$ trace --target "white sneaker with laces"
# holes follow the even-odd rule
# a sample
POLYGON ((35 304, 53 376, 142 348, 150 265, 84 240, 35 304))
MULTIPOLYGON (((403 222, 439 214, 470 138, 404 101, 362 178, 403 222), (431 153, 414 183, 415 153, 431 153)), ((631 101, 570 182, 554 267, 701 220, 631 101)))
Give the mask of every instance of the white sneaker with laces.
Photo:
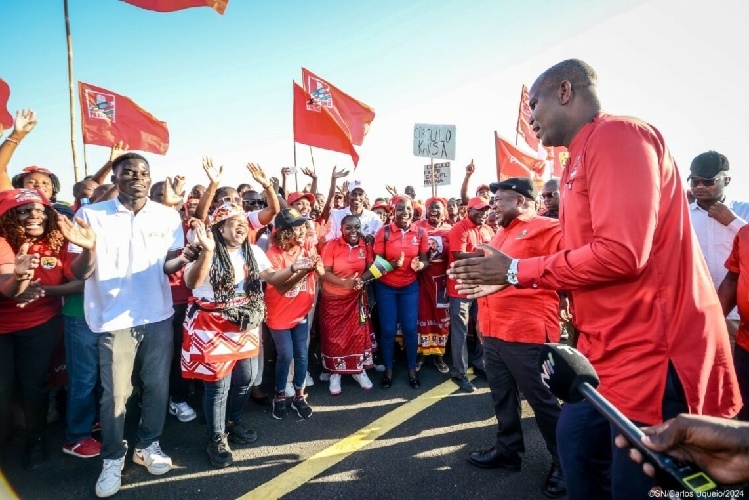
POLYGON ((365 370, 362 370, 362 372, 357 374, 353 374, 354 380, 358 382, 362 389, 367 390, 372 389, 373 385, 367 374, 365 370))
POLYGON ((315 383, 313 378, 308 371, 306 374, 305 386, 308 387, 314 386, 314 382, 315 383))
POLYGON ((169 413, 177 417, 180 422, 189 422, 195 419, 197 415, 195 411, 187 402, 175 403, 170 399, 169 404, 169 413))
POLYGON ((297 394, 295 390, 292 382, 287 382, 285 389, 285 396, 288 397, 293 397, 297 394))
POLYGON ((172 466, 172 460, 161 449, 158 441, 154 441, 151 445, 146 448, 135 448, 133 456, 133 462, 146 467, 149 473, 156 475, 161 475, 171 470, 172 466))
POLYGON ((341 375, 336 373, 337 374, 331 374, 329 382, 329 390, 331 395, 337 395, 341 393, 341 375))
POLYGON ((96 489, 95 487, 96 496, 100 498, 110 497, 118 492, 121 486, 121 473, 124 467, 125 461, 125 456, 119 459, 104 459, 102 471, 96 483, 96 489))
POLYGON ((331 375, 329 372, 321 372, 319 376, 319 380, 322 382, 329 382, 331 375))

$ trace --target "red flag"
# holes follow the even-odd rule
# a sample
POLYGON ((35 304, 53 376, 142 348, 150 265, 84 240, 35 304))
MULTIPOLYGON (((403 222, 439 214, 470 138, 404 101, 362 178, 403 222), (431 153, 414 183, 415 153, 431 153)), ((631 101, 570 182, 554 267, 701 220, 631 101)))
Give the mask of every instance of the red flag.
POLYGON ((540 142, 536 137, 530 125, 531 110, 529 103, 529 91, 525 85, 523 85, 521 91, 521 97, 519 107, 517 125, 516 129, 518 134, 523 137, 528 146, 534 151, 538 151, 540 142))
POLYGON ((328 109, 340 128, 345 131, 354 145, 361 145, 375 116, 375 111, 369 106, 348 95, 326 81, 302 67, 302 77, 304 90, 313 96, 320 105, 328 109))
POLYGON ((549 159, 553 160, 552 165, 552 175, 558 178, 562 176, 562 172, 566 165, 569 157, 568 149, 562 146, 557 147, 549 148, 551 151, 549 159))
POLYGON ((545 161, 523 152, 509 142, 502 138, 495 131, 496 162, 498 179, 502 180, 509 177, 532 177, 532 174, 542 175, 545 167, 545 161))
POLYGON ((228 4, 229 0, 122 0, 125 2, 132 5, 148 10, 160 12, 171 12, 196 7, 211 7, 222 16, 228 4))
POLYGON ((14 123, 14 119, 7 109, 7 105, 10 95, 10 87, 4 80, 0 78, 0 134, 5 129, 10 129, 14 123))
POLYGON ((81 110, 84 143, 110 147, 121 140, 132 150, 144 151, 163 155, 167 152, 169 144, 169 135, 166 123, 158 120, 127 97, 95 86, 79 82, 79 95, 81 110))
POLYGON ((345 130, 341 129, 328 107, 321 105, 299 85, 294 82, 294 141, 300 143, 320 148, 339 152, 351 155, 355 168, 358 163, 359 157, 353 146, 349 137, 345 130))

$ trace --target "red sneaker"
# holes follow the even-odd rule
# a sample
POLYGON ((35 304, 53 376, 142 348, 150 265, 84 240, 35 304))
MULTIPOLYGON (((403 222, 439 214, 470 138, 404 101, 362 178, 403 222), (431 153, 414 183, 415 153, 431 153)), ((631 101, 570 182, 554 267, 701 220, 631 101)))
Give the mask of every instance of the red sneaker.
POLYGON ((62 450, 65 453, 82 458, 91 458, 99 455, 101 450, 101 443, 93 438, 89 437, 77 443, 65 443, 62 450))

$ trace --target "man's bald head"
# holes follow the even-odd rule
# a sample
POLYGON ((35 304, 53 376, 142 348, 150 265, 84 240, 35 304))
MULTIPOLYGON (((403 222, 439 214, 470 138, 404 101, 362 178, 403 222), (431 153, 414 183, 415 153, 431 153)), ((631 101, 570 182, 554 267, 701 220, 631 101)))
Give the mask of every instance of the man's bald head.
POLYGON ((594 94, 598 83, 596 71, 590 65, 579 59, 568 59, 557 64, 546 70, 536 81, 535 86, 540 84, 543 88, 550 89, 554 89, 558 88, 562 82, 567 81, 571 83, 574 90, 591 89, 594 94))

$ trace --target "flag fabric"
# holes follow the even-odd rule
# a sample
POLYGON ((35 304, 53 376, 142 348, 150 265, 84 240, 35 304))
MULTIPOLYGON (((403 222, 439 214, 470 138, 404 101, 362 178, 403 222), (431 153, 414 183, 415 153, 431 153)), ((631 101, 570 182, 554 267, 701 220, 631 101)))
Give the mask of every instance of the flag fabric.
POLYGON ((555 177, 560 178, 569 158, 569 154, 568 149, 562 146, 551 148, 551 155, 550 159, 552 160, 552 176, 555 177))
POLYGON ((346 131, 340 127, 329 108, 321 105, 307 92, 298 84, 294 83, 293 123, 294 129, 294 142, 351 155, 355 168, 358 163, 359 157, 353 146, 350 138, 346 131))
POLYGON ((122 0, 127 3, 147 10, 162 12, 171 12, 196 7, 210 7, 220 14, 223 15, 228 4, 229 0, 122 0))
POLYGON ((533 151, 539 151, 540 141, 536 137, 530 125, 531 110, 529 103, 529 89, 523 84, 521 91, 521 95, 519 107, 517 125, 516 129, 518 134, 523 137, 526 143, 533 151))
POLYGON ((79 82, 79 97, 80 101, 84 144, 92 144, 110 147, 121 140, 130 149, 164 155, 168 151, 169 141, 169 135, 166 123, 158 120, 127 97, 99 87, 79 82))
POLYGON ((333 85, 306 69, 302 67, 302 77, 304 90, 308 93, 322 106, 329 110, 331 115, 336 121, 341 129, 345 131, 354 145, 361 145, 375 116, 374 109, 343 92, 333 85))
POLYGON ((496 164, 497 172, 497 176, 500 181, 509 177, 533 177, 533 174, 542 175, 545 168, 545 161, 523 152, 506 140, 501 137, 495 132, 496 164))
POLYGON ((10 129, 14 123, 14 118, 8 110, 7 107, 10 95, 10 87, 4 80, 0 78, 0 134, 5 129, 10 129))

